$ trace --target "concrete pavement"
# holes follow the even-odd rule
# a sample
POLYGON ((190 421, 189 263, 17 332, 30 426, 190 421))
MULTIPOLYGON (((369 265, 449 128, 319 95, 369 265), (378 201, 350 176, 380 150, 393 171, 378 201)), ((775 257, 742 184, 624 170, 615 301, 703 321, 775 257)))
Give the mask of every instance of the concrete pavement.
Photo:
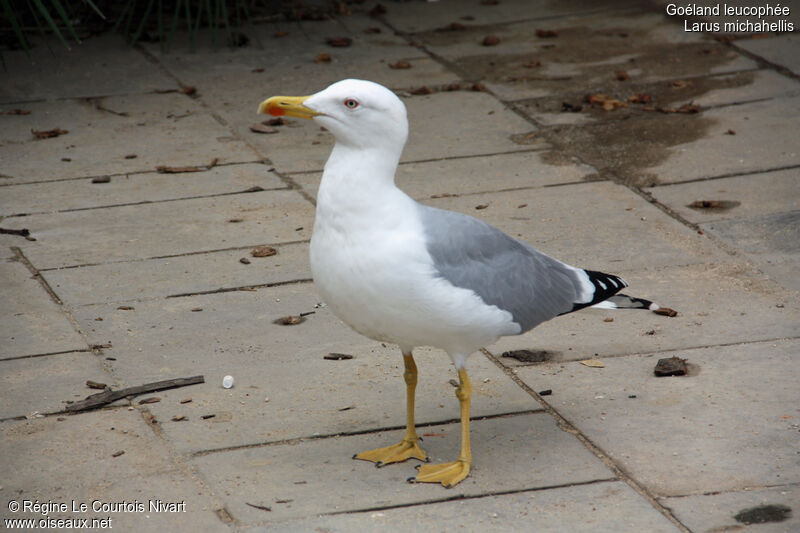
MULTIPOLYGON (((796 531, 800 526, 799 254, 800 172, 800 73, 794 34, 715 36, 684 30, 683 17, 666 15, 663 3, 502 1, 476 2, 385 2, 386 13, 370 17, 368 3, 330 20, 264 23, 245 29, 252 45, 231 50, 202 41, 194 53, 181 35, 167 54, 151 43, 129 48, 114 34, 91 38, 72 52, 36 47, 31 64, 22 52, 5 52, 8 69, 0 88, 0 229, 29 231, 29 235, 0 233, 0 518, 89 520, 124 531, 566 531, 796 531), (408 108, 411 132, 398 175, 399 185, 423 203, 475 215, 569 263, 624 275, 631 291, 679 311, 674 319, 647 312, 582 311, 549 322, 522 336, 506 338, 471 357, 474 470, 454 489, 404 483, 415 472, 410 462, 376 469, 351 454, 397 440, 406 417, 400 351, 356 335, 331 313, 314 290, 307 259, 316 190, 333 138, 314 124, 292 119, 268 134, 252 132, 257 104, 271 94, 310 94, 346 76, 371 79, 397 90, 408 108), (78 415, 60 411, 91 393, 87 379, 115 389, 201 373, 206 383, 146 394, 78 415), (687 358, 689 375, 657 379, 652 371, 658 358, 687 358), (542 352, 541 362, 525 362, 502 355, 519 348, 542 352), (349 47, 329 47, 325 37, 351 37, 349 47), (69 132, 41 140, 31 133, 57 128, 69 132), (278 318, 304 314, 297 325, 276 324, 278 318), (272 246, 276 255, 254 257, 257 246, 272 246), (602 369, 579 363, 591 357, 604 362, 602 369), (221 387, 225 374, 236 378, 232 390, 221 387), (328 353, 347 353, 351 359, 325 359, 328 353), (487 34, 499 37, 496 45, 482 45, 487 34)), ((459 429, 451 363, 444 352, 420 347, 417 422, 433 461, 449 460, 458 453, 459 429)))

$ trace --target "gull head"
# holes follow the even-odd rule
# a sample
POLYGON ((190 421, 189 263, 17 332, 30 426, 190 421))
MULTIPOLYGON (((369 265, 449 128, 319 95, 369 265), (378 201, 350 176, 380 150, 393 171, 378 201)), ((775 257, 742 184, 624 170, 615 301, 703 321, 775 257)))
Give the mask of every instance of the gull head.
POLYGON ((389 148, 402 150, 408 135, 408 124, 405 105, 392 91, 381 85, 370 81, 347 79, 335 83, 315 94, 308 96, 274 96, 262 102, 257 112, 277 116, 284 115, 307 119, 312 119, 322 125, 334 135, 338 144, 350 146, 358 149, 389 148))

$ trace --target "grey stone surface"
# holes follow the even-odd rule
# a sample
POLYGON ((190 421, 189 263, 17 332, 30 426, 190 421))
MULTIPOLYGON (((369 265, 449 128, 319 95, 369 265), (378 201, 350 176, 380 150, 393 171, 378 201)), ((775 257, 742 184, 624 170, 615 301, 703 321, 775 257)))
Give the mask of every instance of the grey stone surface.
POLYGON ((796 95, 800 89, 796 81, 770 70, 762 69, 668 81, 636 82, 615 83, 610 81, 594 89, 593 94, 602 93, 624 102, 636 94, 650 95, 651 101, 648 105, 629 103, 627 107, 608 111, 589 105, 585 102, 585 93, 560 93, 554 96, 518 101, 513 105, 542 125, 583 124, 592 124, 600 122, 608 122, 621 125, 622 121, 641 116, 644 108, 653 109, 658 106, 676 109, 683 105, 692 103, 704 108, 756 101, 782 96, 796 95), (582 107, 580 112, 564 111, 563 102, 582 107))
POLYGON ((414 3, 393 9, 389 9, 385 17, 392 25, 406 32, 418 32, 446 26, 452 22, 458 22, 468 26, 477 26, 501 24, 517 21, 523 19, 542 19, 542 24, 549 23, 548 19, 596 11, 606 11, 612 13, 614 8, 625 7, 628 3, 616 1, 608 1, 599 6, 595 3, 582 1, 558 2, 550 0, 539 0, 532 2, 528 0, 507 0, 496 4, 486 3, 458 3, 438 2, 414 3))
POLYGON ((485 81, 490 89, 502 100, 515 100, 570 93, 581 88, 621 88, 631 84, 753 69, 758 65, 752 60, 700 35, 676 31, 676 27, 659 14, 634 9, 546 20, 532 20, 491 27, 475 27, 453 32, 430 32, 414 36, 425 42, 430 50, 452 62, 455 67, 485 81), (487 34, 499 37, 499 45, 488 47, 481 44, 487 34), (554 31, 558 34, 550 38, 537 36, 537 30, 554 31), (625 71, 630 78, 617 82, 615 73, 625 71))
POLYGON ((0 200, 0 215, 15 215, 97 208, 106 206, 125 205, 236 193, 257 186, 267 190, 288 187, 273 173, 268 171, 269 167, 255 163, 220 166, 197 172, 171 174, 151 172, 113 176, 108 183, 92 183, 91 178, 72 179, 59 181, 10 185, 2 189, 3 194, 0 200))
POLYGON ((218 251, 139 261, 124 261, 72 268, 47 270, 42 274, 62 300, 72 306, 112 302, 133 302, 143 299, 159 298, 184 294, 222 290, 311 279, 308 261, 308 243, 273 245, 279 254, 258 259, 251 255, 254 245, 239 249, 218 251), (241 258, 247 258, 251 264, 242 264, 241 258))
POLYGON ((216 158, 219 163, 258 161, 258 156, 245 144, 231 136, 231 132, 206 112, 198 102, 179 94, 118 95, 105 98, 28 103, 23 106, 31 114, 2 116, 3 127, 0 133, 0 174, 5 175, 4 183, 20 183, 112 174, 151 171, 160 165, 172 166, 207 165, 216 158), (30 130, 50 130, 56 128, 69 132, 54 138, 35 139, 30 130), (128 155, 137 155, 129 160, 128 155))
POLYGON ((42 357, 34 357, 0 361, 0 419, 43 413, 51 413, 63 410, 66 406, 65 401, 78 401, 89 395, 98 391, 87 388, 85 384, 87 380, 113 385, 103 367, 103 358, 90 352, 70 352, 42 357))
MULTIPOLYGON (((796 74, 800 73, 800 58, 798 58, 797 50, 800 43, 796 34, 792 33, 788 33, 781 35, 773 35, 765 39, 739 40, 735 42, 735 46, 739 47, 763 58, 770 62, 786 68, 790 70, 796 74)), ((793 9, 795 16, 797 16, 797 9, 793 9)), ((795 22, 795 29, 797 26, 800 22, 795 22)))
MULTIPOLYGON (((12 73, 0 80, 0 228, 31 230, 33 239, 0 233, 0 508, 7 519, 8 500, 74 501, 186 501, 186 514, 114 513, 114 527, 124 531, 389 530, 698 531, 732 530, 736 511, 762 503, 794 504, 798 484, 796 362, 798 339, 796 180, 798 84, 793 34, 717 41, 710 33, 684 31, 682 18, 665 16, 665 3, 503 0, 496 4, 474 2, 386 2, 388 13, 369 18, 371 4, 343 3, 327 20, 288 22, 262 20, 243 29, 251 44, 228 49, 225 34, 200 31, 194 52, 186 35, 177 35, 168 53, 152 42, 129 48, 115 35, 92 38, 71 53, 36 47, 33 66, 17 51, 3 52, 12 73), (632 286, 625 292, 677 309, 675 319, 643 311, 586 310, 547 322, 524 336, 506 338, 468 360, 474 393, 473 424, 474 471, 455 489, 406 485, 413 463, 378 469, 349 457, 356 451, 397 441, 406 417, 400 351, 360 337, 332 315, 309 282, 306 250, 313 221, 313 194, 333 140, 314 123, 294 119, 273 134, 252 133, 257 103, 275 94, 310 94, 347 77, 372 79, 399 92, 408 106, 412 132, 397 182, 424 203, 473 214, 571 264, 622 274, 632 286), (155 393, 158 403, 114 406, 88 414, 12 420, 87 395, 86 378, 118 387, 203 374, 207 383, 155 393), (598 92, 626 101, 634 93, 650 93, 653 108, 699 104, 695 114, 646 112, 642 103, 607 112, 583 99, 598 92), (693 363, 687 378, 653 378, 654 359, 675 353, 693 363), (695 195, 737 200, 743 204, 718 215, 688 210, 695 195), (546 363, 531 365, 492 356, 514 348, 545 350, 546 363), (65 303, 58 307, 22 263, 7 261, 21 251, 65 303), (564 430, 518 380, 520 376, 535 391, 554 390, 542 399, 575 426, 564 430), (157 175, 156 165, 208 167, 216 159, 215 169, 187 174, 157 175), (239 263, 254 245, 275 245, 278 256, 239 263), (34 142, 32 131, 58 127, 70 133, 34 142), (310 312, 298 326, 277 326, 275 318, 310 312), (638 188, 661 183, 650 191, 667 209, 652 204, 638 188), (330 47, 325 37, 352 37, 349 47, 330 47), (195 86, 194 97, 154 90, 195 86), (588 368, 577 362, 596 355, 606 368, 588 368), (328 352, 352 354, 353 360, 325 361, 328 352), (563 103, 585 106, 581 113, 561 113, 563 103), (423 84, 434 92, 426 97, 408 95, 423 84), (487 34, 501 38, 496 47, 480 45, 487 34), (236 377, 234 389, 220 387, 225 374, 236 377), (467 29, 435 32, 455 21, 467 29), (553 38, 535 36, 538 29, 558 31, 553 38), (106 175, 111 183, 91 184, 89 178, 106 175), (275 190, 240 194, 253 185, 275 190), (408 69, 389 68, 400 59, 411 63, 408 69), (330 53, 331 62, 314 62, 319 53, 330 53), (598 444, 600 458, 580 442, 598 444), (630 487, 643 486, 654 501, 630 487), (478 81, 489 91, 468 90, 478 81)), ((417 349, 420 376, 416 418, 434 460, 451 460, 459 452, 452 364, 441 350, 417 349)), ((747 530, 794 531, 797 509, 789 521, 747 530)))
POLYGON ((0 359, 23 356, 86 349, 86 344, 60 309, 21 262, 0 262, 0 329, 0 359))
POLYGON ((272 523, 245 529, 252 532, 270 531, 317 532, 322 528, 332 532, 371 531, 381 530, 398 531, 441 531, 441 524, 467 532, 500 531, 526 531, 533 527, 538 532, 563 533, 567 524, 575 531, 630 531, 671 532, 679 530, 622 482, 603 482, 594 484, 549 489, 544 491, 530 491, 500 496, 491 496, 452 502, 431 503, 410 509, 405 508, 315 517, 272 523))
MULTIPOLYGON (((577 162, 558 160, 554 153, 546 151, 535 151, 500 154, 480 157, 471 157, 402 164, 397 169, 396 184, 408 194, 418 200, 425 201, 433 197, 474 194, 483 192, 533 187, 543 187, 581 181, 595 175, 595 170, 577 162)), ((292 179, 312 195, 316 196, 322 172, 292 174, 292 179)))
POLYGON ((747 173, 800 164, 800 150, 795 140, 800 134, 800 96, 775 99, 728 108, 712 109, 703 113, 703 118, 710 121, 709 135, 690 143, 680 144, 671 148, 669 156, 664 162, 646 169, 656 176, 660 182, 677 182, 706 177, 720 176, 733 173, 747 173), (762 142, 767 135, 772 140, 768 143, 762 142), (735 131, 735 135, 725 134, 729 129, 735 131))
MULTIPOLYGON (((192 461, 199 471, 218 487, 227 509, 242 524, 335 512, 369 509, 377 506, 420 503, 443 497, 441 485, 405 483, 415 472, 412 462, 392 465, 379 469, 366 462, 352 460, 352 453, 389 444, 399 436, 397 432, 369 434, 272 446, 250 448, 196 457, 192 461), (270 506, 272 510, 266 517, 264 511, 246 504, 270 506), (293 500, 288 504, 275 504, 277 500, 293 500)), ((612 478, 611 472, 572 436, 560 430, 549 415, 541 413, 475 421, 471 424, 473 463, 471 476, 443 496, 473 495, 494 491, 519 490, 612 478)), ((424 443, 433 462, 453 461, 458 454, 459 424, 435 425, 432 430, 445 437, 428 437, 424 443)))
MULTIPOLYGON (((646 311, 630 310, 584 310, 554 319, 521 336, 503 338, 489 348, 492 353, 499 355, 508 350, 525 349, 546 350, 555 361, 588 359, 595 355, 604 356, 656 352, 796 336, 800 308, 793 295, 774 282, 753 276, 751 269, 729 263, 717 264, 711 263, 659 269, 617 272, 630 284, 624 293, 649 299, 678 311, 678 317, 670 318, 646 311), (606 322, 604 318, 613 318, 613 322, 606 322)), ((503 357, 503 362, 509 365, 517 364, 516 360, 503 357)))
MULTIPOLYGON (((405 390, 400 349, 365 339, 344 325, 326 308, 314 308, 317 298, 312 286, 306 283, 260 290, 135 303, 135 310, 122 311, 114 305, 81 307, 75 310, 91 339, 99 344, 112 344, 104 353, 116 359, 108 362, 113 374, 128 386, 186 375, 205 374, 206 384, 159 394, 165 401, 150 407, 160 420, 173 446, 187 452, 304 437, 399 426, 405 424, 405 390), (305 322, 294 326, 282 326, 271 322, 279 317, 312 311, 305 322), (328 361, 322 357, 331 352, 352 354, 354 360, 328 361), (225 375, 233 375, 236 387, 227 391, 220 386, 225 375), (186 416, 187 421, 169 422, 180 413, 186 416), (193 396, 192 403, 181 405, 178 401, 193 396), (215 418, 202 420, 201 415, 216 414, 215 418), (225 322, 223 330, 214 325, 225 322), (307 422, 298 426, 299 417, 307 422)), ((420 374, 417 397, 417 422, 430 422, 458 418, 458 406, 450 380, 457 375, 448 356, 443 351, 422 348, 415 351, 420 374)), ((473 415, 480 416, 536 409, 540 406, 480 354, 474 355, 470 367, 474 388, 473 415)))
POLYGON ((664 498, 660 500, 673 511, 681 522, 685 524, 693 531, 715 532, 720 531, 755 531, 767 533, 790 533, 800 529, 800 518, 797 511, 797 503, 800 499, 800 491, 796 484, 777 487, 760 489, 754 488, 742 491, 693 495, 677 498, 664 498), (791 512, 786 520, 773 522, 757 523, 746 525, 734 518, 739 512, 763 506, 782 506, 790 508, 791 512))
POLYGON ((13 104, 37 100, 52 100, 70 98, 98 97, 148 92, 176 88, 175 81, 157 69, 138 51, 125 45, 123 38, 119 34, 109 33, 87 39, 80 44, 70 43, 71 50, 67 50, 54 36, 46 43, 36 40, 30 59, 23 50, 4 50, 3 56, 6 68, 0 87, 0 102, 9 108, 13 104))
POLYGON ((657 187, 647 189, 659 202, 667 206, 691 222, 698 223, 744 218, 762 215, 774 214, 800 209, 800 169, 788 169, 779 171, 657 187), (704 200, 719 200, 729 202, 739 202, 740 205, 721 208, 693 208, 688 206, 694 202, 704 200))
POLYGON ((30 260, 40 269, 175 255, 268 243, 291 242, 310 239, 313 210, 313 206, 297 192, 278 190, 167 202, 11 218, 3 222, 10 227, 26 227, 38 241, 19 244, 30 260))
POLYGON ((771 214, 750 218, 707 222, 701 225, 705 230, 718 236, 726 242, 745 252, 749 256, 755 259, 761 269, 781 284, 796 291, 800 291, 800 210, 771 214))
POLYGON ((111 518, 111 528, 127 531, 175 531, 187 528, 199 531, 228 531, 213 512, 218 508, 210 491, 184 467, 175 463, 166 447, 145 424, 140 413, 122 408, 60 418, 52 417, 22 421, 5 422, 0 427, 0 447, 3 459, 0 463, 0 476, 3 480, 0 495, 4 503, 2 518, 44 518, 41 513, 9 513, 6 502, 28 500, 32 501, 66 503, 70 508, 68 512, 47 514, 47 518, 111 518), (145 512, 93 512, 91 507, 94 500, 108 505, 124 501, 145 503, 145 512), (186 502, 186 512, 156 513, 149 511, 149 501, 160 499, 164 502, 186 502), (87 512, 71 512, 72 501, 87 504, 87 512), (125 453, 114 458, 119 450, 125 453))
POLYGON ((800 396, 793 378, 800 343, 794 339, 621 357, 603 359, 606 368, 592 368, 576 363, 563 364, 553 363, 521 368, 517 375, 535 390, 552 389, 554 394, 546 400, 655 494, 667 496, 737 490, 752 487, 797 483, 800 479, 796 450, 790 443, 797 441, 796 421, 800 396), (692 369, 689 376, 660 378, 654 377, 653 370, 657 359, 672 356, 688 359, 692 369))

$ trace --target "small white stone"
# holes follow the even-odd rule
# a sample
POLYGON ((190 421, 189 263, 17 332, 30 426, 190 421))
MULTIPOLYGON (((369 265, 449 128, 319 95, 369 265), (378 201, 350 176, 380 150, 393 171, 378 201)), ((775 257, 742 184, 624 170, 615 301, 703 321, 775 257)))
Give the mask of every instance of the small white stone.
POLYGON ((231 375, 227 375, 223 378, 222 385, 224 388, 229 389, 233 387, 234 383, 234 379, 231 375))

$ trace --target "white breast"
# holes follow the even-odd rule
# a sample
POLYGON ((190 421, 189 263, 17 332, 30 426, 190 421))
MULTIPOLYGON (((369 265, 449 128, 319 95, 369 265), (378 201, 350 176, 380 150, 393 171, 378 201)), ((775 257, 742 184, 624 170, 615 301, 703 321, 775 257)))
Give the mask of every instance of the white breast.
POLYGON ((517 328, 508 312, 487 305, 471 291, 455 287, 436 275, 432 259, 426 250, 423 231, 415 202, 394 186, 365 191, 343 187, 343 183, 327 184, 324 179, 318 194, 316 219, 310 249, 310 264, 316 287, 325 301, 336 315, 358 332, 373 339, 395 343, 406 349, 427 344, 444 349, 453 356, 464 357, 481 347, 492 343, 501 335, 514 333, 517 328))

